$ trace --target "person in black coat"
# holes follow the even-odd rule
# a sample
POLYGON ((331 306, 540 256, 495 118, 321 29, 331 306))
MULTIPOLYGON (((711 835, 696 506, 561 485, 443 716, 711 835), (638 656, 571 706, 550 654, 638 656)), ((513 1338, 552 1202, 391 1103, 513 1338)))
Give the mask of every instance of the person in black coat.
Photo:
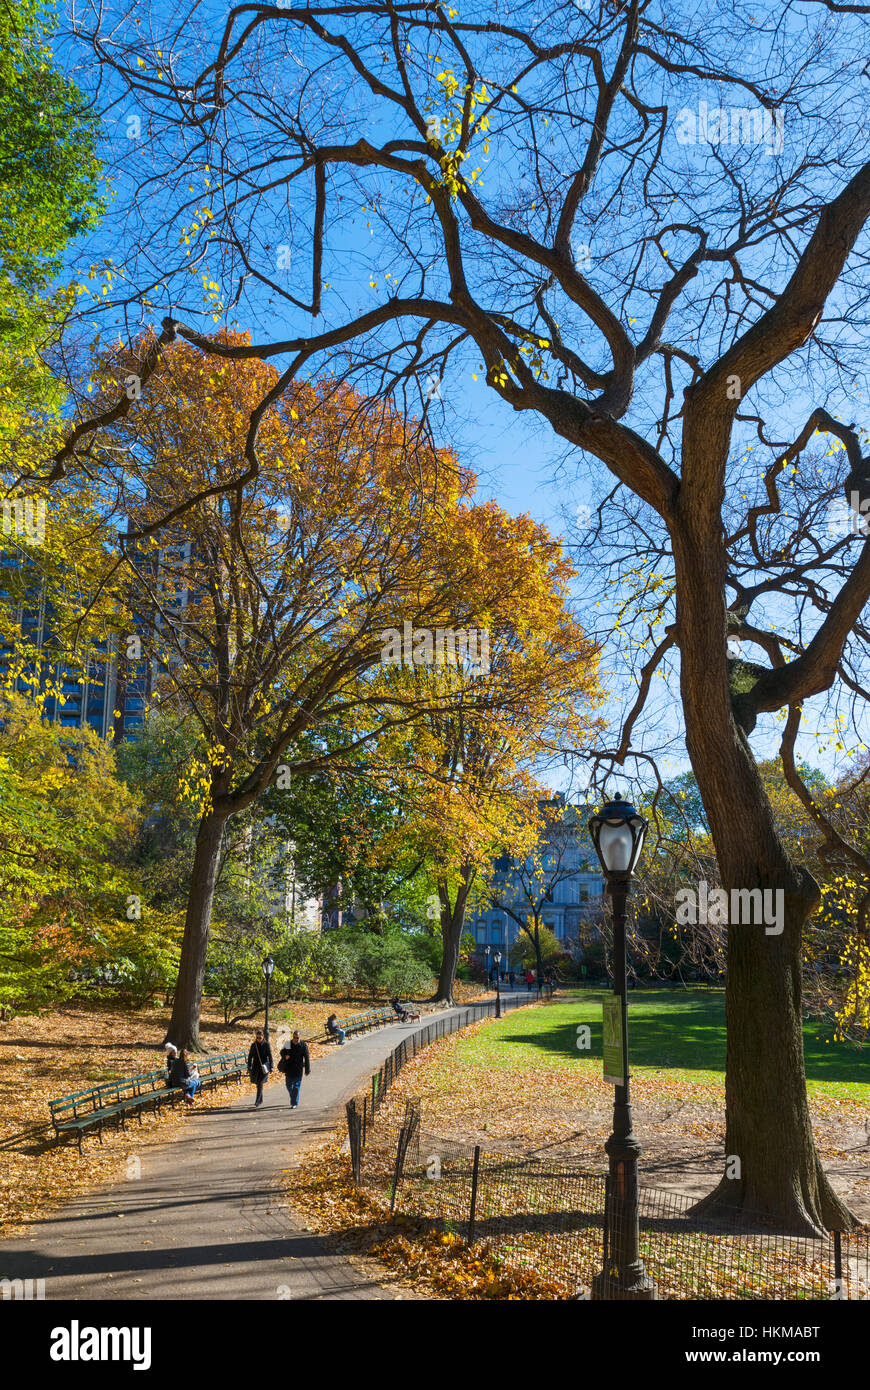
POLYGON ((327 1033, 337 1039, 339 1045, 343 1045, 345 1041, 345 1031, 340 1028, 337 1023, 337 1015, 334 1013, 328 1017, 326 1024, 327 1033))
POLYGON ((299 1096, 303 1074, 307 1076, 310 1072, 310 1056, 307 1043, 301 1040, 298 1031, 294 1031, 290 1043, 281 1048, 279 1068, 284 1077, 292 1108, 298 1108, 299 1096))
POLYGON ((201 1082, 195 1070, 190 1068, 186 1050, 182 1048, 179 1054, 172 1059, 169 1068, 169 1087, 173 1089, 183 1089, 184 1097, 186 1105, 193 1105, 196 1092, 201 1087, 201 1082))
POLYGON ((263 1103, 263 1084, 273 1067, 273 1061, 269 1042, 264 1036, 263 1029, 256 1029, 255 1039, 249 1050, 247 1061, 247 1068, 251 1082, 256 1088, 255 1108, 263 1103))

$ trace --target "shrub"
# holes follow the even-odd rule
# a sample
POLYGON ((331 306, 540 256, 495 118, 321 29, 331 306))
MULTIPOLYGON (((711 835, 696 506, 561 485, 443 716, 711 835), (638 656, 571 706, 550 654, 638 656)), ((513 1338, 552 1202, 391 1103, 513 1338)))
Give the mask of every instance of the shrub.
POLYGON ((424 989, 430 984, 432 975, 431 967, 419 958, 412 943, 407 937, 398 934, 381 937, 369 936, 359 942, 356 963, 356 981, 371 993, 383 991, 387 994, 411 994, 424 989))

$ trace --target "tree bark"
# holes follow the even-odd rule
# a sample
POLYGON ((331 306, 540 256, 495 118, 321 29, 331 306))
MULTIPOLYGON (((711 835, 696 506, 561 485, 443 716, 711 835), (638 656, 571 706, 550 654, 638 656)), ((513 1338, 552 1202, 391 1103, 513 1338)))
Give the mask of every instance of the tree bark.
POLYGON ((443 953, 436 998, 438 1002, 453 1004, 455 979, 459 960, 459 953, 467 899, 472 882, 467 870, 463 870, 462 879, 455 901, 451 906, 447 884, 438 883, 438 892, 441 911, 441 925, 443 953))
POLYGON ((530 930, 526 922, 519 921, 519 926, 527 935, 534 949, 538 990, 543 991, 544 972, 539 933, 539 923, 537 915, 534 920, 534 931, 530 930))
POLYGON ((540 944, 539 925, 538 918, 535 919, 534 940, 536 959, 537 982, 539 994, 543 992, 544 980, 544 971, 540 944))
POLYGON ((203 817, 198 830, 189 891, 178 978, 175 990, 172 1015, 166 1040, 179 1047, 201 1052, 199 1028, 204 975, 214 893, 220 864, 223 835, 226 818, 211 812, 203 817))
POLYGON ((727 669, 724 563, 721 541, 705 542, 692 522, 674 534, 682 696, 689 755, 709 821, 723 886, 731 897, 731 890, 770 890, 781 895, 783 931, 769 934, 763 922, 733 922, 734 912, 729 913, 727 960, 726 1175, 698 1209, 756 1212, 797 1233, 818 1232, 829 1226, 851 1227, 854 1220, 828 1184, 815 1146, 806 1095, 801 1006, 803 925, 819 900, 818 886, 807 871, 791 863, 780 840, 747 738, 734 717, 727 669))
POLYGON ((814 1143, 806 1093, 801 1009, 802 929, 807 913, 798 895, 786 896, 784 929, 780 937, 766 936, 764 927, 752 925, 729 926, 726 998, 727 1042, 726 1085, 726 1156, 738 1156, 740 1163, 733 1176, 724 1176, 713 1193, 699 1205, 702 1210, 760 1212, 799 1234, 853 1226, 853 1217, 829 1185, 814 1143))
POLYGON ((113 747, 117 748, 124 742, 125 728, 125 709, 127 694, 127 660, 124 652, 119 651, 117 655, 116 674, 116 683, 114 697, 114 708, 112 741, 113 747))

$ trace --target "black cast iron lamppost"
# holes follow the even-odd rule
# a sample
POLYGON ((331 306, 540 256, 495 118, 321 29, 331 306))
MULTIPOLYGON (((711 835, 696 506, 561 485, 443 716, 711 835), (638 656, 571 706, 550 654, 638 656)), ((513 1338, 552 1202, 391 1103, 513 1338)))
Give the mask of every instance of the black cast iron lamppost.
POLYGON ((500 989, 500 965, 502 957, 501 952, 497 950, 494 954, 494 959, 496 974, 496 990, 497 994, 495 1018, 502 1018, 501 1010, 500 989))
POLYGON ((269 1014, 270 992, 270 980, 275 967, 275 963, 271 955, 267 955, 262 962, 262 967, 266 982, 265 1018, 264 1029, 264 1038, 267 1043, 269 1039, 269 1014))
POLYGON ((646 1300, 656 1299, 656 1290, 639 1254, 638 1187, 638 1159, 642 1150, 632 1131, 627 1020, 626 975, 626 902, 648 824, 629 804, 617 795, 588 821, 588 829, 605 875, 606 891, 612 899, 613 925, 613 1006, 608 1015, 617 1026, 614 1030, 621 1060, 614 1095, 613 1131, 605 1146, 609 1159, 609 1176, 606 1203, 607 1238, 604 1269, 592 1281, 593 1299, 646 1300))
POLYGON ((491 948, 489 944, 485 944, 483 951, 485 962, 485 966, 487 979, 487 983, 491 985, 490 964, 490 956, 491 948))

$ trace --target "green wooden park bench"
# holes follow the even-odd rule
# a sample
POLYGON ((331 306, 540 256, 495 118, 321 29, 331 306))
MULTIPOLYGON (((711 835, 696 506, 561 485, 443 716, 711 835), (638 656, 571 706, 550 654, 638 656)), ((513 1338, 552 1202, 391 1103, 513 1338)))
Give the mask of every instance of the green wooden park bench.
MULTIPOLYGON (((166 1068, 108 1083, 103 1083, 77 1093, 73 1093, 48 1102, 57 1139, 70 1136, 76 1139, 80 1152, 83 1134, 95 1129, 101 1142, 103 1125, 116 1122, 125 1129, 127 1116, 135 1115, 141 1125, 142 1112, 149 1109, 158 1110, 165 1104, 175 1104, 183 1095, 181 1088, 170 1088, 166 1068)), ((214 1055, 196 1062, 203 1090, 240 1079, 245 1070, 246 1053, 214 1055)))
MULTIPOLYGON (((396 1017, 390 1007, 372 1009, 341 1019, 336 1019, 336 1026, 344 1032, 347 1038, 359 1033, 364 1033, 372 1029, 392 1023, 396 1021, 396 1017)), ((325 1036, 329 1039, 335 1040, 335 1036, 327 1032, 325 1036)))

